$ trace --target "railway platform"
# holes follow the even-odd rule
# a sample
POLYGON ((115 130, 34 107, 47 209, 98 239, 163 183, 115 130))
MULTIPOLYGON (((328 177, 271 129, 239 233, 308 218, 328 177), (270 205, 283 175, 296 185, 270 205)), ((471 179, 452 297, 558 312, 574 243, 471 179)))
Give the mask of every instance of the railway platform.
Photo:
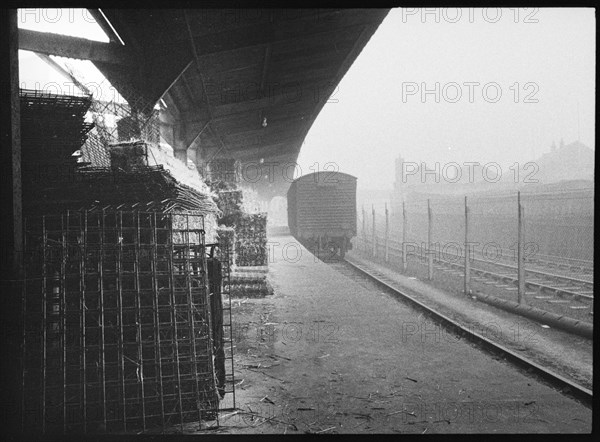
POLYGON ((318 260, 291 236, 272 236, 268 277, 274 289, 273 296, 256 299, 235 299, 233 303, 234 339, 236 347, 236 410, 221 415, 218 431, 228 433, 363 433, 376 432, 399 433, 585 433, 591 432, 592 410, 537 378, 444 329, 355 272, 345 262, 327 263, 318 260))
POLYGON ((593 349, 592 340, 581 337, 505 310, 500 309, 478 300, 477 296, 469 297, 436 287, 443 286, 443 282, 432 285, 431 281, 423 281, 416 277, 404 275, 381 263, 374 262, 356 252, 346 258, 350 263, 361 266, 384 277, 397 289, 452 319, 469 330, 475 331, 484 337, 493 341, 576 383, 590 390, 593 384, 593 349))

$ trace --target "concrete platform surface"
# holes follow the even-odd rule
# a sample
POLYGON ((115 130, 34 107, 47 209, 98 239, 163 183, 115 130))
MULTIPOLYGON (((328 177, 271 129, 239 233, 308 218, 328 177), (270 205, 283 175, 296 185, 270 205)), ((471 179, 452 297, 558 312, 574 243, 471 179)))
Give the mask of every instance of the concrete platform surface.
POLYGON ((384 264, 375 262, 358 253, 352 253, 346 257, 351 262, 362 265, 383 275, 393 282, 394 287, 452 319, 467 328, 476 331, 489 339, 523 355, 544 367, 555 372, 588 389, 593 389, 593 344, 592 340, 575 335, 522 316, 495 307, 451 290, 441 290, 435 287, 428 281, 423 281, 418 278, 404 275, 384 264))
POLYGON ((219 433, 367 433, 371 432, 424 433, 584 433, 591 431, 592 414, 591 410, 502 360, 498 360, 462 339, 447 332, 363 278, 357 277, 343 264, 322 263, 290 236, 271 236, 272 253, 268 276, 274 288, 274 295, 261 299, 236 299, 233 307, 236 353, 237 410, 221 414, 219 433))

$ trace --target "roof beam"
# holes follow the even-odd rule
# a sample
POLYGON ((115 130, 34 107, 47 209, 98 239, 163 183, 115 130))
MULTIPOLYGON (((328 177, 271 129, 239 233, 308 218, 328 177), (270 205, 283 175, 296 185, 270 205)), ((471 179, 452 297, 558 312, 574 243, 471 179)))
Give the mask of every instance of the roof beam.
POLYGON ((167 111, 175 118, 179 119, 181 114, 181 112, 175 101, 172 97, 169 91, 167 90, 163 96, 161 97, 165 102, 167 106, 167 111), (172 111, 173 109, 175 112, 174 114, 172 111))
POLYGON ((195 93, 193 92, 185 75, 185 73, 183 73, 180 77, 192 102, 193 103, 195 104, 199 102, 199 101, 196 97, 195 93))
POLYGON ((74 84, 81 89, 83 93, 90 94, 90 91, 82 84, 69 72, 57 63, 49 56, 45 54, 38 53, 34 53, 43 61, 47 64, 58 73, 66 79, 74 84))
MULTIPOLYGON (((110 13, 111 10, 102 8, 102 11, 98 10, 98 12, 101 16, 102 21, 106 20, 106 23, 109 24, 109 27, 114 28, 115 32, 114 37, 118 37, 119 40, 123 42, 123 45, 127 45, 135 51, 139 53, 143 52, 143 49, 140 43, 133 36, 132 30, 127 22, 123 22, 122 17, 110 13)), ((92 8, 91 12, 94 18, 98 21, 97 15, 92 8)), ((111 37, 109 34, 109 40, 111 37)))
POLYGON ((207 54, 228 52, 243 48, 273 44, 296 40, 303 38, 321 37, 325 40, 340 32, 354 28, 359 28, 373 24, 379 24, 387 14, 388 10, 375 10, 367 12, 358 10, 341 16, 339 20, 315 20, 307 25, 305 21, 296 21, 253 24, 248 24, 236 27, 235 31, 229 30, 224 30, 203 35, 195 35, 190 31, 191 37, 195 41, 196 51, 199 56, 207 54))
MULTIPOLYGON (((214 125, 210 124, 213 118, 210 101, 206 92, 206 88, 201 68, 202 67, 192 33, 188 17, 186 12, 184 9, 183 13, 190 40, 192 51, 200 77, 203 95, 206 100, 208 115, 208 119, 207 124, 211 132, 218 141, 221 148, 214 154, 216 155, 222 150, 228 150, 223 141, 221 137, 215 129, 214 125)), ((205 130, 203 128, 199 135, 205 130)))
POLYGON ((263 62, 263 66, 260 85, 260 89, 261 93, 264 89, 267 76, 268 69, 269 63, 271 57, 272 49, 272 45, 268 44, 265 49, 265 53, 263 62))
POLYGON ((98 42, 82 38, 29 30, 25 29, 19 29, 19 49, 26 50, 48 55, 53 55, 70 58, 124 65, 136 65, 136 58, 133 53, 120 44, 98 42))
POLYGON ((209 121, 206 121, 202 127, 197 133, 190 143, 188 143, 187 148, 187 149, 191 148, 194 144, 201 136, 204 131, 207 127, 209 123, 209 121))
POLYGON ((270 159, 276 156, 290 156, 296 154, 302 144, 303 139, 294 138, 290 138, 277 143, 260 147, 254 147, 254 146, 232 150, 230 154, 241 161, 252 159, 261 158, 270 159))
POLYGON ((88 10, 93 17, 96 22, 107 36, 112 43, 124 44, 112 25, 101 11, 100 9, 90 9, 88 10))

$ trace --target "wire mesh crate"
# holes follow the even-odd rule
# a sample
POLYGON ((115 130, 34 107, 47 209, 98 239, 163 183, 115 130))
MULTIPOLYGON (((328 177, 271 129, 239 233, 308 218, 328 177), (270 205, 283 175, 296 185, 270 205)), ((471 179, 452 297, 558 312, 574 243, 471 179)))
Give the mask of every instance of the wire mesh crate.
POLYGON ((27 258, 23 308, 23 377, 22 422, 24 431, 51 433, 104 432, 137 432, 215 418, 219 405, 214 373, 210 308, 208 302, 203 216, 189 212, 177 213, 108 211, 99 210, 73 212, 27 219, 26 244, 27 258))

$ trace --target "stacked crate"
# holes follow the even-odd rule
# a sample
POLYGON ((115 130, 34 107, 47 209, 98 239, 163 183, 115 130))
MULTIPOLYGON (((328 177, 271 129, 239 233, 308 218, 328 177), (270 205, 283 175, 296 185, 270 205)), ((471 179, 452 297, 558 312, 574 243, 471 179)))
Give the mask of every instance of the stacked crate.
POLYGON ((241 210, 243 198, 242 190, 217 190, 217 204, 222 213, 222 216, 219 221, 223 226, 233 226, 242 214, 242 210, 241 210))
POLYGON ((207 171, 211 188, 217 195, 216 203, 221 213, 217 230, 219 244, 227 248, 231 264, 229 288, 231 295, 237 297, 261 297, 273 293, 266 278, 268 262, 267 243, 267 218, 265 213, 248 213, 250 205, 246 200, 249 195, 251 201, 253 195, 251 189, 240 189, 236 184, 236 179, 239 175, 239 162, 232 160, 219 160, 208 163, 207 171))
POLYGON ((201 167, 203 175, 211 182, 238 183, 241 181, 241 164, 239 161, 232 158, 221 158, 219 159, 214 159, 206 163, 201 167))
POLYGON ((234 261, 235 252, 234 254, 235 238, 235 231, 233 227, 219 226, 217 229, 218 241, 221 250, 226 250, 227 254, 228 262, 233 265, 234 261))
POLYGON ((211 344, 211 316, 208 302, 202 214, 189 213, 98 211, 75 212, 28 219, 26 226, 26 245, 27 257, 23 309, 23 373, 22 422, 24 431, 49 433, 142 431, 214 418, 218 405, 211 344))
POLYGON ((238 218, 236 226, 236 265, 241 267, 256 266, 264 266, 268 265, 267 241, 267 215, 263 213, 253 214, 248 214, 244 213, 238 218))

